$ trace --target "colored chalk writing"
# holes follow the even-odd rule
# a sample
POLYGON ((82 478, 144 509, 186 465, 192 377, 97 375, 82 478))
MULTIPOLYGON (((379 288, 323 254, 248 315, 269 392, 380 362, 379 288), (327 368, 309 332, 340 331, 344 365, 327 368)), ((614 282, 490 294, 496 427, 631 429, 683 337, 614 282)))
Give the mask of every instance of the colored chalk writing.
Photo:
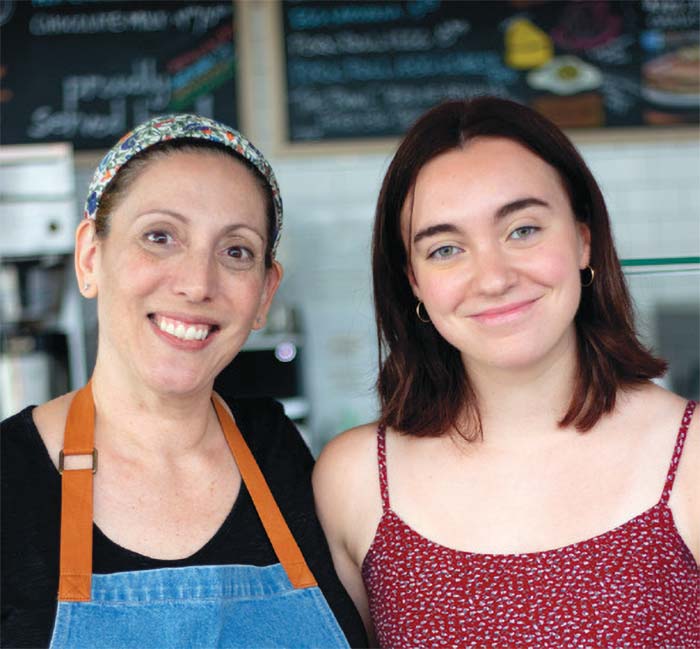
POLYGON ((285 105, 288 142, 331 141, 400 136, 423 111, 441 100, 486 94, 507 97, 532 106, 566 128, 637 127, 651 125, 697 124, 700 120, 700 2, 693 0, 495 0, 480 2, 453 0, 372 1, 356 0, 285 0, 281 3, 287 92, 285 105))
POLYGON ((195 111, 236 126, 238 113, 236 103, 236 62, 234 42, 234 6, 231 0, 142 0, 138 2, 94 0, 10 0, 3 3, 0 15, 0 54, 3 92, 0 96, 0 140, 5 144, 71 140, 77 149, 100 149, 110 147, 118 136, 157 113, 195 111))

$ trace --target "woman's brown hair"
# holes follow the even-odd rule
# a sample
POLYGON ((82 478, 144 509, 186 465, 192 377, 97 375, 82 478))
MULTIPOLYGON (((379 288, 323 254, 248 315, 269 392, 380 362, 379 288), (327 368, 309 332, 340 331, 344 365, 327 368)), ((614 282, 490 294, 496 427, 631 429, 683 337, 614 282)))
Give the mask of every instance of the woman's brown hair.
POLYGON ((381 404, 380 423, 408 434, 433 437, 454 429, 467 439, 477 439, 482 432, 477 400, 457 349, 444 340, 432 325, 416 318, 416 301, 406 276, 409 262, 401 231, 401 211, 420 171, 429 161, 446 152, 463 147, 469 141, 478 136, 504 137, 520 143, 557 170, 564 184, 576 219, 586 224, 591 231, 591 267, 596 271, 592 285, 584 287, 575 320, 579 362, 572 397, 559 426, 574 425, 583 432, 593 427, 603 414, 613 411, 619 388, 638 385, 663 374, 667 363, 653 356, 640 342, 635 331, 632 304, 612 238, 606 205, 599 187, 578 151, 558 127, 525 105, 489 96, 474 99, 441 103, 418 119, 403 139, 385 175, 377 203, 372 246, 373 284, 379 352, 379 371, 377 386, 381 404))

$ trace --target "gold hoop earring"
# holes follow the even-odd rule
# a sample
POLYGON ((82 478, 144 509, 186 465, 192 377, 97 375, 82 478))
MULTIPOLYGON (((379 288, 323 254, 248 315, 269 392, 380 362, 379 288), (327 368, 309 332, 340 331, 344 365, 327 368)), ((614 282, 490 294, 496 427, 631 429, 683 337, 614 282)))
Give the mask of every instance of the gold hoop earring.
POLYGON ((416 314, 419 320, 424 323, 428 323, 431 322, 426 310, 426 316, 427 317, 423 318, 420 311, 421 306, 424 306, 422 302, 423 301, 418 301, 418 302, 416 306, 416 314))
POLYGON ((595 271, 589 264, 586 268, 581 271, 583 274, 583 271, 588 270, 590 274, 590 277, 587 282, 584 282, 582 278, 581 282, 581 286, 583 287, 587 287, 591 286, 594 280, 595 275, 595 271))

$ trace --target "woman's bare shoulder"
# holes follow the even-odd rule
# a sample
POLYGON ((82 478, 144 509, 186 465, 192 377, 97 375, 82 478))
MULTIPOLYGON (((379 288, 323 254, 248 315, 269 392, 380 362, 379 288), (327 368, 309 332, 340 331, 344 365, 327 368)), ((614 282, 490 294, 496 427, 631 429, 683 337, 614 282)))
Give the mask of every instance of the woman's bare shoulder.
POLYGON ((344 431, 330 440, 323 449, 315 465, 313 480, 317 501, 351 496, 354 501, 365 505, 378 497, 377 438, 377 426, 373 422, 344 431))
MULTIPOLYGON (((638 387, 624 390, 619 393, 614 411, 600 422, 601 440, 605 440, 608 433, 622 437, 625 441, 629 459, 636 458, 640 471, 649 475, 649 479, 653 481, 653 476, 664 476, 673 455, 678 433, 688 400, 656 384, 649 383, 638 387)), ((698 437, 697 431, 698 421, 693 421, 683 454, 684 463, 686 454, 694 444, 693 438, 698 437)))
POLYGON ((372 467, 376 467, 377 447, 377 423, 368 423, 345 431, 332 438, 324 447, 316 463, 315 472, 315 480, 320 479, 324 481, 332 480, 342 474, 344 481, 359 479, 372 467))
MULTIPOLYGON (((658 439, 658 444, 657 448, 661 451, 671 448, 675 448, 677 438, 681 428, 685 429, 685 440, 679 468, 679 478, 685 490, 686 478, 692 477, 693 482, 697 483, 697 477, 700 473, 700 416, 696 410, 688 422, 686 410, 690 401, 685 398, 658 386, 654 386, 638 396, 640 415, 646 414, 648 425, 658 439)), ((696 483, 691 490, 700 493, 696 483)))
POLYGON ((375 422, 344 431, 327 443, 316 464, 313 476, 314 495, 318 514, 335 556, 342 550, 355 566, 359 567, 371 543, 382 514, 377 457, 377 426, 375 422))
POLYGON ((331 439, 325 446, 322 453, 331 456, 345 456, 351 453, 357 460, 357 455, 367 452, 369 445, 376 451, 377 429, 377 422, 371 422, 344 431, 331 439))
MULTIPOLYGON (((674 491, 682 484, 681 488, 684 489, 688 481, 692 481, 692 492, 700 494, 700 486, 698 482, 700 474, 700 414, 696 407, 693 412, 687 412, 689 400, 683 397, 655 385, 653 390, 639 396, 640 401, 646 400, 647 406, 641 405, 639 411, 646 411, 650 428, 654 429, 660 440, 664 440, 674 448, 681 429, 685 430, 685 439, 678 469, 678 478, 674 491)), ((700 498, 696 499, 700 505, 700 498)))
POLYGON ((623 417, 622 421, 634 441, 644 445, 645 455, 641 460, 647 468, 647 473, 653 481, 664 476, 677 450, 677 443, 681 429, 686 432, 681 456, 675 470, 675 480, 669 502, 677 529, 700 564, 700 414, 696 410, 689 423, 686 417, 687 399, 654 384, 650 384, 639 389, 623 393, 617 409, 623 417))
POLYGON ((622 419, 647 424, 643 427, 653 431, 661 438, 666 438, 677 431, 688 400, 654 383, 650 383, 639 387, 626 390, 620 393, 616 407, 616 413, 620 415, 622 419))
POLYGON ((676 440, 680 438, 678 433, 686 432, 682 451, 676 470, 675 479, 669 502, 673 514, 675 525, 694 557, 697 564, 700 565, 700 415, 696 408, 689 422, 687 408, 688 400, 678 395, 666 391, 655 396, 659 400, 658 431, 672 443, 673 453, 665 452, 666 462, 678 449, 676 440))

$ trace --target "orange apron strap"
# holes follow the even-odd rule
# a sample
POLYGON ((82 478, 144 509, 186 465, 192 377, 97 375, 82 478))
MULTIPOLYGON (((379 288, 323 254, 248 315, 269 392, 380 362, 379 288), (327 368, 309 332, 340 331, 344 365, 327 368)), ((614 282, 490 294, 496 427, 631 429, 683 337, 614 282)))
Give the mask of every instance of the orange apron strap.
POLYGON ((214 393, 212 400, 219 420, 232 453, 266 532, 276 554, 294 588, 305 588, 318 585, 307 564, 300 549, 287 525, 279 508, 255 460, 226 405, 218 394, 214 393))
POLYGON ((96 469, 96 452, 94 448, 94 426, 95 414, 91 386, 90 382, 74 396, 69 410, 64 435, 64 447, 59 456, 59 469, 62 481, 62 492, 60 542, 60 572, 58 597, 59 601, 89 601, 91 597, 93 502, 93 474, 96 469), (93 455, 93 467, 86 469, 63 469, 64 458, 73 455, 93 455))

